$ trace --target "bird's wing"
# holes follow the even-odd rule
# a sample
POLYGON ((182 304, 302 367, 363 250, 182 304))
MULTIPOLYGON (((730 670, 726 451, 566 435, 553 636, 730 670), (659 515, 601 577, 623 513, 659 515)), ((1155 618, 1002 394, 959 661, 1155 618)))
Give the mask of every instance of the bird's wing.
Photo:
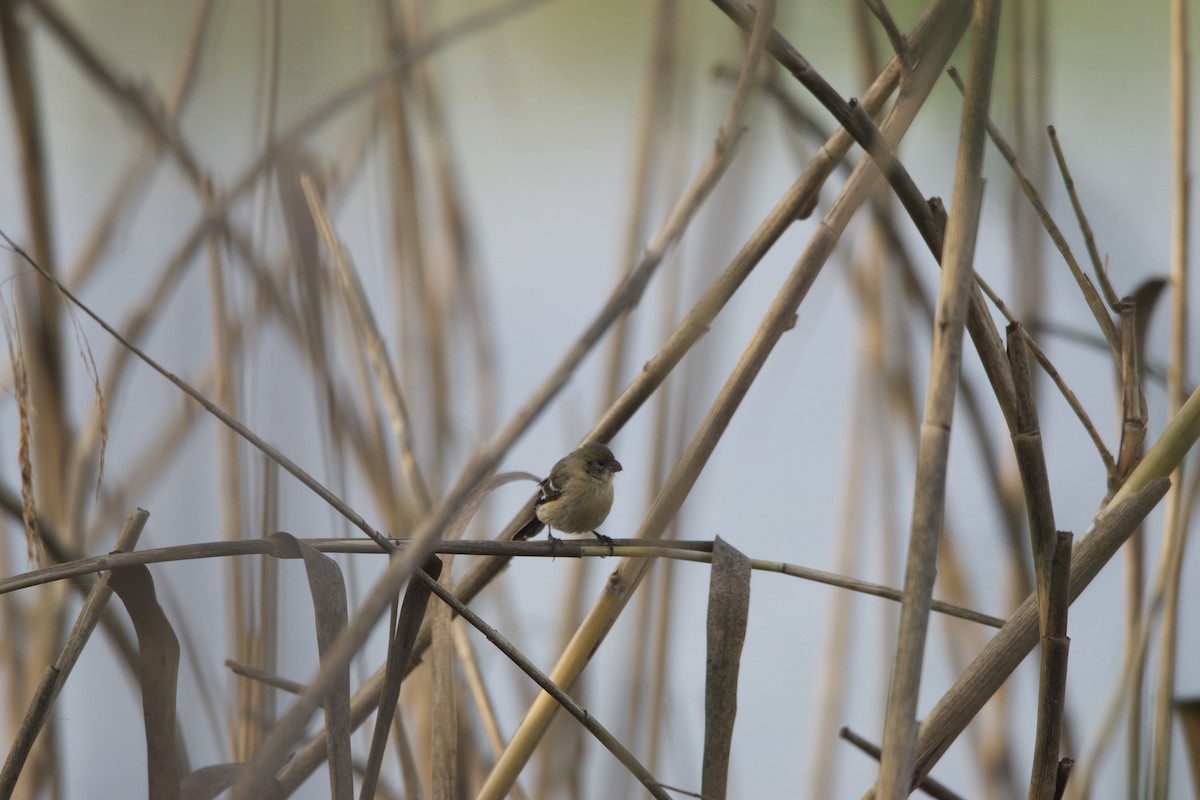
POLYGON ((541 495, 536 502, 536 505, 541 505, 561 497, 563 490, 564 475, 559 474, 556 481, 557 468, 550 476, 545 479, 539 484, 541 495))

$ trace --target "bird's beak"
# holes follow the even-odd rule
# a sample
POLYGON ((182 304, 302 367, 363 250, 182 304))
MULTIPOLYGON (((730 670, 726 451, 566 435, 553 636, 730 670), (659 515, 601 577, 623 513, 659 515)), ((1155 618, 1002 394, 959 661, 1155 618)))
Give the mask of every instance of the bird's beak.
POLYGON ((622 466, 619 462, 614 459, 609 462, 607 467, 609 471, 615 473, 623 470, 622 466))

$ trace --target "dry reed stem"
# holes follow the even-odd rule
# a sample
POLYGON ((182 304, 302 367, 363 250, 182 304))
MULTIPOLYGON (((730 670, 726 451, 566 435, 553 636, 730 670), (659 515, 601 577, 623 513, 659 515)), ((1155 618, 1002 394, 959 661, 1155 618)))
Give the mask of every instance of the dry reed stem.
MULTIPOLYGON (((91 636, 112 594, 106 574, 93 584, 78 615, 74 626, 54 663, 47 667, 9 752, 0 775, 0 796, 11 796, 35 741, 48 720, 61 689, 72 672, 84 647, 91 636)), ((115 550, 128 551, 135 547, 149 516, 148 512, 138 509, 129 516, 116 541, 115 550)))
MULTIPOLYGON (((915 788, 938 800, 962 800, 961 796, 940 782, 926 776, 919 781, 915 788)), ((838 733, 838 737, 848 742, 870 757, 878 761, 881 755, 881 750, 879 746, 872 743, 847 727, 842 727, 838 733)))
POLYGON ((466 606, 457 600, 452 593, 422 573, 417 573, 416 577, 430 588, 446 605, 485 635, 491 643, 499 649, 538 684, 544 692, 581 722, 626 768, 630 770, 653 796, 662 800, 671 800, 659 783, 637 760, 629 751, 625 748, 583 708, 579 705, 549 677, 543 673, 496 631, 466 606))
MULTIPOLYGON (((920 727, 911 782, 924 777, 995 692, 1035 646, 1038 640, 1037 595, 1030 595, 923 719, 920 727)), ((1170 483, 1163 476, 1143 480, 1138 491, 1126 494, 1109 505, 1074 549, 1070 572, 1070 597, 1073 602, 1117 551, 1133 530, 1161 499, 1170 483)), ((876 795, 872 788, 864 797, 872 798, 876 795)))
POLYGON ((990 100, 1000 3, 982 1, 974 7, 967 86, 953 192, 953 209, 946 232, 928 391, 917 459, 913 513, 899 636, 885 718, 878 797, 896 800, 908 796, 917 732, 916 710, 938 546, 944 512, 947 461, 954 403, 962 360, 962 337, 974 283, 973 257, 982 198, 981 172, 987 111, 990 100))
MULTIPOLYGON (((155 148, 138 149, 126 164, 84 238, 84 244, 65 273, 65 284, 77 291, 90 276, 107 251, 123 218, 129 216, 162 158, 161 149, 155 148)), ((175 126, 192 95, 198 77, 201 58, 210 28, 211 13, 216 0, 201 0, 197 3, 186 44, 183 48, 173 87, 165 101, 164 115, 169 125, 175 126)), ((153 143, 155 133, 148 133, 147 141, 153 143)))
MULTIPOLYGON (((63 328, 64 306, 52 287, 40 281, 18 286, 27 312, 20 317, 23 364, 27 388, 24 399, 26 410, 35 409, 18 444, 23 471, 33 470, 22 479, 27 493, 32 480, 33 497, 41 511, 74 544, 79 533, 78 507, 68 505, 64 473, 70 450, 69 397, 64 364, 63 328)), ((38 93, 41 61, 35 57, 33 37, 16 2, 0 4, 0 47, 14 127, 14 154, 18 162, 21 207, 26 217, 32 251, 52 270, 58 270, 51 206, 51 177, 42 101, 38 93)), ((41 593, 11 620, 13 654, 9 655, 10 727, 16 732, 18 711, 37 690, 38 677, 36 669, 23 669, 24 664, 51 663, 59 648, 65 620, 60 611, 64 591, 56 589, 41 593)), ((35 797, 40 790, 60 791, 61 776, 55 765, 57 727, 53 720, 39 739, 16 788, 18 798, 35 797)))
POLYGON ((419 514, 427 513, 432 501, 429 489, 413 451, 412 424, 408 408, 384 341, 356 270, 336 233, 310 176, 301 174, 300 183, 318 234, 330 256, 340 291, 347 306, 351 320, 362 342, 379 391, 382 395, 393 435, 401 449, 401 464, 417 498, 419 514))
POLYGON ((1120 299, 1109 278, 1105 264, 1095 243, 1093 232, 1080 201, 1054 126, 1047 126, 1045 129, 1057 164, 1064 187, 1068 194, 1095 273, 1105 299, 1110 307, 1115 308, 1120 299))
MULTIPOLYGON (((1186 392, 1186 370, 1188 361, 1190 220, 1189 61, 1187 4, 1181 0, 1170 2, 1171 49, 1171 127, 1173 163, 1170 260, 1171 306, 1171 347, 1167 378, 1167 414, 1170 418, 1179 412, 1186 392)), ((1172 742, 1172 704, 1175 693, 1175 677, 1180 617, 1179 603, 1184 549, 1190 521, 1182 515, 1185 463, 1181 462, 1172 475, 1174 490, 1168 493, 1165 504, 1163 558, 1160 574, 1165 573, 1162 631, 1151 736, 1151 766, 1149 797, 1153 800, 1165 800, 1168 796, 1172 742)))
MULTIPOLYGON (((847 102, 787 40, 772 28, 766 42, 767 50, 773 58, 813 95, 873 158, 925 240, 932 248, 941 238, 941 227, 937 218, 900 161, 896 157, 891 145, 875 125, 867 110, 858 101, 847 102)), ((717 7, 744 30, 748 31, 757 23, 756 12, 741 0, 711 0, 717 7)))
MULTIPOLYGON (((1117 331, 1102 297, 1080 266, 1061 231, 1053 220, 1032 183, 1020 167, 1016 155, 995 126, 988 122, 988 133, 994 144, 1010 166, 1020 186, 1067 265, 1092 313, 1093 317, 1104 336, 1115 359, 1119 359, 1120 343, 1117 331)), ((961 91, 962 85, 953 71, 951 76, 961 91)))
MULTIPOLYGON (((0 579, 0 595, 35 586, 74 578, 120 567, 220 557, 236 557, 273 553, 274 545, 263 539, 217 541, 148 549, 130 553, 112 553, 60 563, 53 566, 0 579)), ((608 544, 563 540, 556 544, 546 541, 505 542, 467 540, 463 541, 438 541, 433 544, 434 553, 481 556, 491 559, 519 557, 562 558, 607 558, 610 554, 608 544)), ((753 569, 781 574, 898 602, 902 593, 897 589, 850 577, 783 562, 763 559, 751 559, 753 569)), ((708 564, 711 560, 712 541, 661 540, 649 545, 639 539, 614 539, 615 553, 632 558, 677 560, 708 564)), ((299 539, 320 552, 367 555, 383 555, 374 542, 361 539, 299 539)), ((1003 627, 1005 620, 948 603, 933 601, 933 611, 994 628, 1003 627)), ((407 548, 412 543, 407 540, 393 540, 394 545, 407 548)), ((460 602, 469 603, 475 596, 458 594, 460 602)), ((418 655, 424 648, 419 639, 415 649, 418 655)))
MULTIPOLYGON (((1078 420, 1093 443, 1108 475, 1116 472, 1115 460, 1079 399, 1027 329, 1025 329, 1026 346, 1051 380, 1078 420)), ((1006 304, 984 279, 977 276, 976 281, 980 288, 1005 319, 1011 324, 1019 321, 1006 304)))
POLYGON ((1023 326, 1015 322, 1008 327, 1008 347, 1015 391, 1018 429, 1012 433, 1013 446, 1025 501, 1039 602, 1039 618, 1043 636, 1047 635, 1051 579, 1056 550, 1056 532, 1051 490, 1039 423, 1037 407, 1023 326))
POLYGON ((294 476, 362 531, 380 543, 387 541, 359 515, 328 489, 278 450, 181 379, 167 370, 109 324, 69 291, 66 287, 11 240, 7 235, 0 231, 0 237, 28 264, 96 322, 125 348, 202 406, 207 411, 294 476))
MULTIPOLYGON (((664 133, 671 113, 674 81, 677 70, 676 42, 679 25, 679 0, 657 0, 653 7, 650 38, 650 50, 637 117, 635 140, 633 147, 631 186, 626 204, 628 208, 617 267, 618 281, 636 266, 646 227, 654 181, 653 165, 660 160, 666 143, 664 133)), ((630 318, 624 315, 614 326, 602 396, 607 404, 616 398, 622 385, 627 354, 630 318)))
MULTIPOLYGON (((813 741, 809 798, 832 797, 833 776, 837 753, 835 739, 827 734, 836 728, 845 703, 848 672, 846 665, 851 663, 853 595, 839 592, 834 594, 831 607, 824 622, 824 635, 817 651, 822 655, 813 694, 815 708, 810 726, 813 741)), ((866 425, 851 425, 848 432, 842 475, 834 560, 836 572, 848 575, 859 566, 864 506, 862 499, 869 491, 865 478, 869 466, 867 442, 872 433, 866 425)), ((869 297, 863 297, 863 312, 859 346, 862 354, 854 380, 852 419, 874 419, 872 386, 883 373, 877 371, 882 343, 879 295, 873 292, 869 297)), ((882 266, 883 256, 877 252, 873 258, 873 265, 882 266)))
POLYGON ((1191 773, 1194 794, 1200 793, 1200 700, 1193 698, 1175 699, 1174 705, 1184 736, 1185 746, 1191 773))
POLYGON ((1067 665, 1070 640, 1067 636, 1068 599, 1072 536, 1069 532, 1056 533, 1054 548, 1039 579, 1038 595, 1042 650, 1033 766, 1029 786, 1029 800, 1056 800, 1062 794, 1058 786, 1060 768, 1059 753, 1066 701, 1067 665))
MULTIPOLYGON (((391 631, 381 699, 366 763, 360 785, 360 794, 364 799, 373 797, 393 717, 398 716, 396 707, 406 669, 412 655, 412 648, 424 618, 431 593, 423 582, 410 582, 394 623, 389 626, 391 631)), ((423 571, 434 580, 439 579, 444 565, 442 560, 433 555, 422 566, 423 571)))
MULTIPOLYGON (((759 328, 714 403, 684 456, 680 459, 639 530, 637 538, 657 538, 678 509, 769 352, 793 322, 797 308, 831 252, 846 224, 876 184, 879 174, 869 160, 860 163, 840 197, 788 277, 759 328)), ((570 685, 609 630, 643 576, 646 567, 625 561, 614 571, 605 590, 551 674, 559 685, 570 685)), ((479 798, 498 797, 510 785, 528 758, 556 708, 545 695, 539 695, 515 734, 505 757, 497 764, 479 798)), ((919 106, 921 98, 908 97, 909 102, 896 107, 885 124, 885 130, 898 139, 919 106)), ((948 35, 935 48, 935 54, 924 60, 926 92, 949 54, 948 35)))
MULTIPOLYGON (((1126 537, 1166 491, 1170 482, 1165 480, 1200 438, 1200 392, 1195 390, 1178 414, 1170 420, 1160 437, 1114 496, 1110 499, 1093 527, 1093 534, 1084 537, 1075 548, 1071 568, 1071 594, 1074 599, 1123 541, 1109 541, 1119 533, 1126 537), (1138 505, 1130 502, 1134 497, 1140 498, 1138 505), (1106 535, 1102 539, 1093 535, 1101 532, 1106 535)), ((1034 630, 1025 631, 1030 624, 1027 606, 1036 606, 1032 597, 1026 600, 1002 630, 942 698, 922 723, 917 754, 917 775, 925 774, 991 695, 1033 646, 1034 630)), ((1160 573, 1152 605, 1157 606, 1161 598, 1162 578, 1160 573)), ((1138 640, 1141 648, 1145 647, 1148 625, 1143 625, 1138 640)))

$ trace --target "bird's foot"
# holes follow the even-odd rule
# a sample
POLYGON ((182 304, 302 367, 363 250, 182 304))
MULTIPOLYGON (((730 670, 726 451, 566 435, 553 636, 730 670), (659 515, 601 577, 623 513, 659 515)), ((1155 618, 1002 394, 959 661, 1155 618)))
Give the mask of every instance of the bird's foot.
POLYGON ((615 554, 614 542, 612 538, 597 531, 592 531, 593 535, 599 540, 608 546, 611 556, 615 554))

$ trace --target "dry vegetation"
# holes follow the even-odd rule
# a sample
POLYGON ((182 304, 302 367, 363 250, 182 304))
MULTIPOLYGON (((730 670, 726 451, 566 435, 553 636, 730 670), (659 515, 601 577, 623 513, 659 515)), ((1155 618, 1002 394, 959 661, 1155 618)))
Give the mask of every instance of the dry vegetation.
POLYGON ((910 32, 901 32, 881 0, 853 5, 866 86, 853 102, 773 28, 774 1, 715 0, 743 57, 710 78, 729 86, 727 114, 664 215, 648 199, 668 177, 670 136, 680 134, 681 18, 696 9, 673 0, 645 4, 650 24, 621 275, 587 320, 556 338, 558 362, 510 418, 494 421, 494 368, 515 354, 496 353, 483 271, 444 114, 443 82, 428 57, 500 25, 521 25, 535 1, 498 2, 449 24, 432 25, 424 0, 351 4, 344 13, 368 14, 378 37, 378 67, 284 126, 273 112, 288 3, 264 3, 262 141, 256 158, 233 180, 216 182, 181 120, 206 75, 205 49, 219 6, 200 0, 174 76, 145 83, 117 54, 105 53, 52 0, 0 0, 5 79, 19 178, 9 182, 25 216, 0 221, 16 276, 3 290, 9 361, 5 376, 1 659, 10 747, 0 782, 4 796, 57 796, 72 758, 56 732, 56 700, 83 652, 104 638, 141 691, 143 726, 112 735, 146 740, 146 762, 121 767, 130 780, 94 796, 122 796, 145 784, 151 797, 284 797, 326 772, 330 797, 640 797, 636 784, 588 785, 575 766, 581 726, 655 797, 736 797, 737 748, 730 749, 747 614, 752 570, 768 570, 901 601, 881 741, 840 727, 843 661, 854 626, 846 602, 835 601, 817 657, 828 671, 821 703, 794 721, 815 731, 812 771, 790 795, 906 797, 915 781, 932 796, 957 796, 928 776, 952 742, 973 724, 978 781, 994 797, 1089 797, 1096 763, 1124 758, 1129 782, 1104 796, 1179 797, 1187 792, 1169 758, 1176 714, 1189 734, 1191 768, 1200 768, 1200 711, 1173 691, 1184 545, 1200 483, 1183 465, 1200 432, 1200 397, 1187 378, 1187 31, 1184 0, 1171 2, 1174 189, 1171 265, 1127 297, 1111 286, 1078 196, 1073 220, 1051 220, 1037 192, 1070 183, 1067 157, 1046 125, 1045 34, 1045 0, 1005 4, 1025 35, 1001 37, 1000 0, 932 0, 910 32), (855 423, 847 455, 846 541, 837 575, 742 554, 724 541, 675 541, 676 516, 773 348, 793 327, 798 311, 851 221, 877 246, 849 268, 861 313, 855 423), (498 632, 510 619, 501 594, 483 618, 470 606, 514 558, 608 556, 605 545, 511 541, 533 501, 506 525, 481 526, 474 514, 498 485, 527 476, 499 472, 503 460, 595 350, 603 357, 607 406, 578 439, 609 441, 639 412, 657 433, 643 478, 652 498, 633 537, 618 540, 604 590, 590 599, 580 578, 545 605, 563 610, 561 656, 547 675, 498 632), (37 48, 58 50, 147 144, 121 168, 78 253, 59 253, 57 210, 46 187, 54 155, 43 122, 37 48), (814 153, 791 187, 694 303, 683 308, 676 250, 740 151, 751 102, 770 108, 814 153), (1074 732, 1082 744, 1063 745, 1070 604, 1111 559, 1126 562, 1126 654, 1105 729, 1074 732), (704 736, 683 788, 660 785, 672 619, 671 563, 679 558, 710 563, 704 736), (950 431, 971 430, 1010 555, 1011 610, 1001 620, 979 613, 943 526, 950 431), (1047 360, 1041 271, 1069 267, 1115 374, 1123 422, 1115 440, 1047 360), (794 225, 810 236, 744 351, 700 418, 686 357, 770 249, 794 225), (313 395, 324 462, 319 476, 304 471, 289 441, 266 442, 246 423, 245 363, 269 331, 288 340, 310 370, 291 390, 313 395), (203 212, 167 236, 176 250, 163 264, 137 264, 151 279, 120 315, 91 312, 95 286, 119 282, 132 266, 112 257, 114 236, 142 212, 143 189, 161 169, 185 175, 203 212), (196 458, 187 435, 213 418, 221 500, 212 538, 140 550, 153 511, 131 511, 164 474, 196 458), (1109 475, 1093 527, 1076 535, 1058 532, 1035 400, 1068 401, 1109 475), (874 460, 916 479, 900 589, 857 581, 855 493, 880 492, 866 465, 874 460), (895 149, 958 49, 963 105, 952 196, 935 202, 920 191, 895 149), (1025 197, 1013 223, 1017 301, 1006 303, 973 270, 985 150, 995 147, 1009 162, 1025 197), (110 419, 148 368, 162 374, 188 402, 144 439, 129 471, 105 469, 110 419), (633 662, 650 678, 630 683, 626 710, 578 705, 569 693, 620 615, 637 616, 633 662), (198 364, 155 363, 154 324, 191 272, 207 280, 210 354, 198 364), (376 228, 390 233, 386 264, 354 263, 337 212, 361 186, 368 156, 387 164, 387 188, 376 228), (320 668, 303 683, 281 649, 282 559, 301 560, 311 596, 320 668), (960 677, 932 707, 917 703, 930 621, 943 613, 971 620, 952 629, 963 654, 960 677), (1018 715, 975 718, 1023 661, 1041 658, 1037 726, 1016 730, 1018 715), (543 689, 512 730, 491 709, 513 686, 479 669, 477 647, 497 647, 543 689), (1152 314, 1170 316, 1163 429, 1147 435, 1145 331, 1152 314), (301 485, 349 523, 345 537, 311 540, 277 531, 301 485), (203 602, 179 602, 164 563, 224 557, 224 586, 203 602), (221 648, 228 673, 202 676, 208 720, 178 710, 181 659, 221 648), (1021 65, 1014 145, 988 119, 998 58, 1021 65), (833 751, 848 741, 876 754, 879 766, 852 787, 833 788, 833 751), (630 364, 629 321, 641 314, 661 347, 641 370, 630 364), (187 744, 208 724, 224 735, 221 764, 191 763, 187 744), (188 628, 221 611, 225 640, 201 641, 188 628), (1008 751, 1009 734, 1036 740, 1032 765, 1008 751), (333 122, 346 134, 337 146, 317 146, 315 136, 333 122), (1161 561, 1146 564, 1142 536, 1162 538, 1161 561), (561 705, 579 724, 546 737, 561 705), (666 305, 639 304, 652 280, 662 284, 666 305), (1161 530, 1139 531, 1152 508, 1163 508, 1161 530), (1062 255, 1052 264, 1039 253, 1047 234, 1062 255), (67 401, 83 385, 94 398, 90 409, 67 401), (902 442, 914 445, 915 464, 897 465, 902 442), (964 362, 980 363, 987 381, 966 377, 964 362), (1045 232, 1019 221, 1033 207, 1045 232), (383 630, 387 655, 365 646, 383 630), (21 575, 27 551, 42 568, 21 575), (264 236, 267 219, 286 236, 264 236))

